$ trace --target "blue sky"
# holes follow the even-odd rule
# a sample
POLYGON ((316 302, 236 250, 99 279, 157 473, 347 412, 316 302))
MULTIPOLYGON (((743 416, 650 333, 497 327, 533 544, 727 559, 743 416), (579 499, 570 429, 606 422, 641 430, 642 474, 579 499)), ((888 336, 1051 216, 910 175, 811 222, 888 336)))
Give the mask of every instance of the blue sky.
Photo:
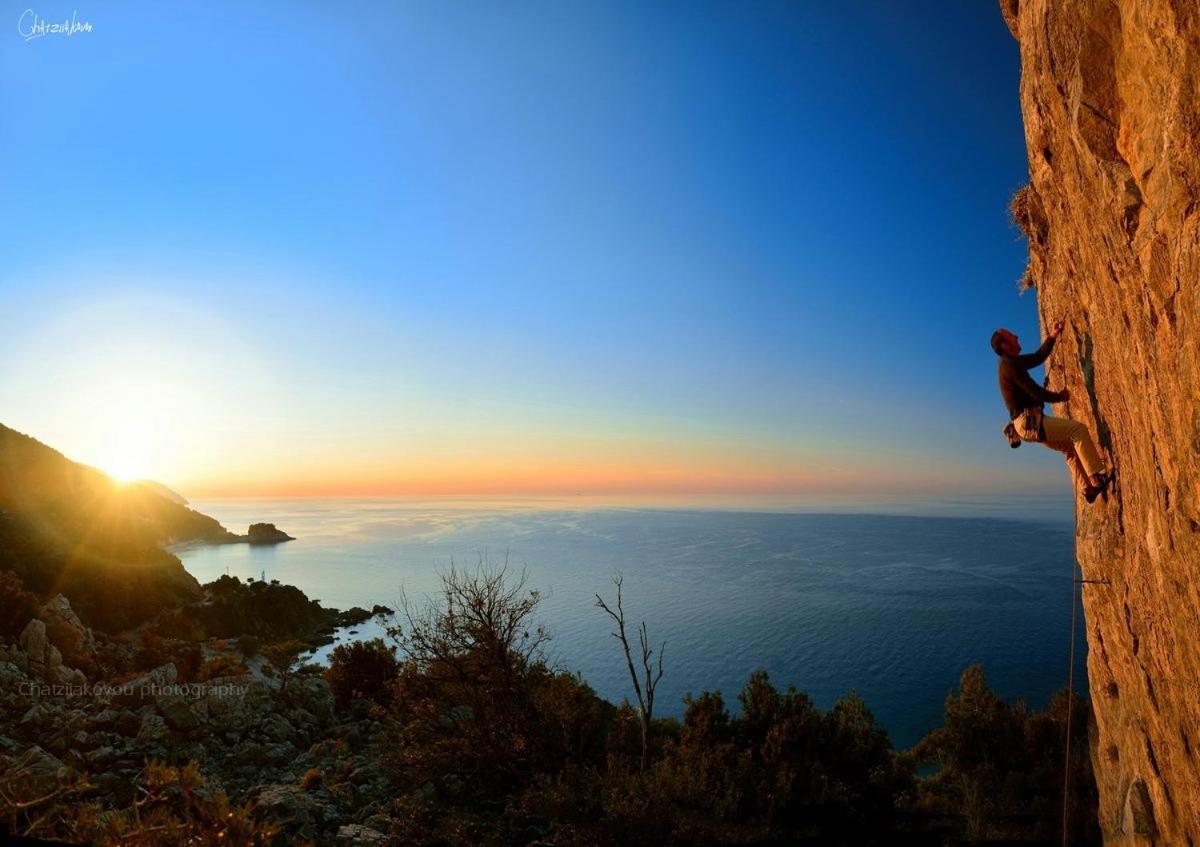
POLYGON ((1037 338, 1035 299, 1016 294, 1025 254, 1004 207, 1026 177, 1016 47, 992 3, 935 3, 529 3, 253 4, 198 3, 36 7, 43 18, 89 20, 93 32, 23 41, 13 26, 0 55, 5 112, 0 144, 8 168, 0 208, 6 334, 0 337, 0 419, 100 467, 155 475, 205 493, 569 490, 737 490, 1066 488, 1065 472, 1045 451, 1009 451, 998 432, 1004 419, 987 338, 997 324, 1037 338))

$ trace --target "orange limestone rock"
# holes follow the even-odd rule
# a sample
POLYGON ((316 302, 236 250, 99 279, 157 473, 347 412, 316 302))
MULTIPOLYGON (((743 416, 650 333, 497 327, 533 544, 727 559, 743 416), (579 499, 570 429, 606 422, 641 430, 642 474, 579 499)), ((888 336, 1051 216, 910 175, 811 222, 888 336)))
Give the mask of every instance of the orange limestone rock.
POLYGON ((1077 503, 1077 557, 1086 580, 1083 590, 1089 646, 1089 677, 1096 718, 1091 745, 1106 844, 1200 847, 1200 402, 1200 4, 1193 0, 1001 0, 1001 12, 1019 43, 1022 68, 1020 92, 1031 181, 1013 212, 1029 238, 1030 258, 1027 281, 1035 289, 1043 325, 1064 317, 1069 325, 1051 362, 1051 384, 1068 386, 1072 398, 1057 411, 1086 423, 1117 470, 1116 490, 1092 506, 1077 503))

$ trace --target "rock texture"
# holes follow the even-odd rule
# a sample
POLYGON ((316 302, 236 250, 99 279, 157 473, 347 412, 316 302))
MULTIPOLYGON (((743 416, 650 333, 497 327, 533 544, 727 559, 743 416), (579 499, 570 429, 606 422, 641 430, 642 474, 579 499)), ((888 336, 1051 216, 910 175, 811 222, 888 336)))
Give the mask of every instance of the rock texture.
POLYGON ((1200 373, 1200 85, 1200 5, 1193 0, 1001 0, 1001 12, 1020 45, 1022 76, 1020 90, 1031 182, 1016 215, 1030 239, 1030 274, 1044 325, 1063 316, 1069 325, 1048 367, 1051 386, 1068 386, 1072 397, 1056 411, 1086 422, 1119 472, 1119 487, 1104 503, 1077 506, 1077 556, 1086 579, 1108 582, 1083 586, 1089 645, 1089 676, 1096 717, 1092 751, 1101 795, 1101 821, 1107 844, 1200 846, 1200 408, 1196 399, 1200 373))
MULTIPOLYGON (((383 835, 391 825, 389 810, 394 788, 380 763, 389 737, 376 717, 336 711, 334 693, 323 676, 305 672, 292 674, 286 683, 251 672, 188 681, 174 663, 166 663, 126 681, 127 669, 108 679, 88 678, 60 663, 45 621, 53 621, 74 647, 105 641, 86 628, 71 629, 75 616, 68 603, 55 597, 23 629, 16 643, 0 642, 0 778, 6 797, 43 797, 87 771, 94 786, 86 796, 106 807, 128 807, 135 799, 147 759, 198 764, 208 781, 196 791, 224 790, 235 805, 252 802, 255 816, 272 821, 284 830, 277 843, 368 845, 392 843, 383 835), (63 670, 83 682, 104 683, 91 688, 56 685, 63 670)), ((206 645, 211 653, 226 645, 215 640, 206 645)))

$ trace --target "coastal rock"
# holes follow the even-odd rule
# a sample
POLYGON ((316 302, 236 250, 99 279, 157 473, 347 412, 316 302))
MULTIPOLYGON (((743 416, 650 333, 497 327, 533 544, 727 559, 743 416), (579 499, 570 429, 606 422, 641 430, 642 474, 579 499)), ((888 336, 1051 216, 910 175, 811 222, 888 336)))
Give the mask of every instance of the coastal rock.
POLYGON ((177 670, 174 663, 166 663, 134 679, 122 684, 113 698, 114 703, 123 706, 136 706, 153 701, 158 696, 162 694, 162 689, 173 684, 177 678, 177 670))
POLYGON ((140 727, 136 737, 139 744, 152 744, 165 741, 170 735, 166 722, 162 716, 152 713, 142 716, 140 727))
POLYGON ((0 663, 5 663, 10 664, 17 668, 22 675, 27 675, 29 671, 29 659, 28 655, 18 642, 8 647, 0 647, 0 663))
POLYGON ((46 673, 46 679, 51 682, 57 684, 70 686, 81 689, 87 682, 87 677, 82 671, 59 664, 49 667, 46 673))
POLYGON ((58 594, 42 606, 41 619, 45 623, 50 640, 69 655, 80 654, 87 657, 94 656, 97 646, 92 630, 85 626, 71 607, 68 598, 62 594, 58 594))
POLYGON ((51 728, 58 718, 58 711, 46 703, 36 702, 21 716, 18 726, 26 733, 32 733, 51 728))
POLYGON ((11 663, 21 671, 33 677, 53 683, 83 683, 87 681, 82 673, 63 666, 63 657, 61 651, 49 640, 45 623, 37 618, 29 622, 19 636, 19 650, 7 653, 11 663))
POLYGON ((281 543, 295 539, 277 528, 273 523, 256 523, 250 525, 245 540, 252 545, 268 545, 281 543))
POLYGON ((31 666, 31 671, 39 675, 43 672, 50 658, 50 652, 52 648, 47 636, 45 623, 37 618, 29 622, 19 635, 18 642, 28 658, 31 666))
POLYGON ((113 731, 121 736, 130 737, 135 737, 139 731, 141 722, 140 718, 136 713, 126 710, 122 710, 116 714, 113 724, 113 731))
POLYGON ((18 665, 11 661, 0 661, 0 696, 10 696, 19 693, 21 685, 28 681, 28 676, 18 665))
POLYGON ((60 779, 66 775, 66 769, 62 762, 39 746, 33 745, 12 763, 12 772, 20 775, 20 779, 32 794, 44 794, 54 789, 60 779))
POLYGON ((382 768, 378 762, 371 761, 358 767, 351 771, 347 778, 354 785, 361 786, 373 783, 381 783, 386 781, 386 776, 382 768))
POLYGON ((107 745, 115 736, 109 733, 92 731, 86 732, 81 732, 76 734, 76 745, 80 750, 87 751, 91 751, 107 745))
POLYGON ((365 826, 357 824, 346 824, 339 828, 336 835, 338 847, 372 847, 386 845, 388 841, 387 836, 383 833, 365 826))
POLYGON ((110 746, 102 746, 94 749, 86 754, 85 760, 90 768, 97 769, 102 769, 107 767, 116 761, 118 755, 116 750, 110 746))
POLYGON ((284 716, 278 713, 272 713, 265 718, 261 726, 262 731, 271 741, 284 741, 291 738, 295 731, 294 727, 291 724, 284 716))
POLYGON ((285 695, 288 702, 309 712, 320 722, 328 722, 333 716, 335 699, 329 683, 323 677, 307 674, 303 674, 290 679, 286 685, 285 695))
POLYGON ((1200 548, 1200 189, 1200 9, 1179 0, 1003 0, 1003 13, 1019 42, 1022 69, 1020 92, 1031 184, 1013 209, 1030 245, 1028 278, 1035 287, 1043 325, 1066 318, 1067 327, 1049 363, 1050 384, 1070 389, 1071 398, 1055 412, 1085 422, 1117 473, 1117 487, 1104 501, 1077 504, 1076 557, 1088 582, 1081 587, 1089 637, 1088 674, 1096 723, 1091 750, 1099 789, 1101 825, 1107 845, 1200 845, 1200 626, 1200 594, 1196 569, 1200 548))
POLYGON ((156 703, 156 708, 165 721, 172 729, 182 732, 189 732, 198 728, 201 724, 201 720, 185 698, 177 696, 159 698, 156 703))
POLYGON ((314 838, 319 831, 336 820, 337 815, 336 808, 319 795, 305 791, 301 786, 294 785, 271 785, 260 789, 254 802, 255 811, 267 818, 282 824, 290 831, 307 838, 314 838))
POLYGON ((356 626, 369 620, 374 614, 361 607, 355 606, 342 612, 338 615, 337 622, 337 627, 349 627, 356 626))

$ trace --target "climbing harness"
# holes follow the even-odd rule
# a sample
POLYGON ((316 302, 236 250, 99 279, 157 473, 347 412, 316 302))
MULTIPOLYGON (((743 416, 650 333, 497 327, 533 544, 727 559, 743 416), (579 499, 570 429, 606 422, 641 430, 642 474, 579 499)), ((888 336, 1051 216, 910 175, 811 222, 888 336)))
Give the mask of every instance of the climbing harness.
POLYGON ((1040 443, 1045 442, 1044 414, 1041 409, 1034 407, 1022 410, 1018 416, 1007 423, 1003 429, 1004 434, 1010 447, 1014 449, 1018 448, 1024 440, 1040 443))

